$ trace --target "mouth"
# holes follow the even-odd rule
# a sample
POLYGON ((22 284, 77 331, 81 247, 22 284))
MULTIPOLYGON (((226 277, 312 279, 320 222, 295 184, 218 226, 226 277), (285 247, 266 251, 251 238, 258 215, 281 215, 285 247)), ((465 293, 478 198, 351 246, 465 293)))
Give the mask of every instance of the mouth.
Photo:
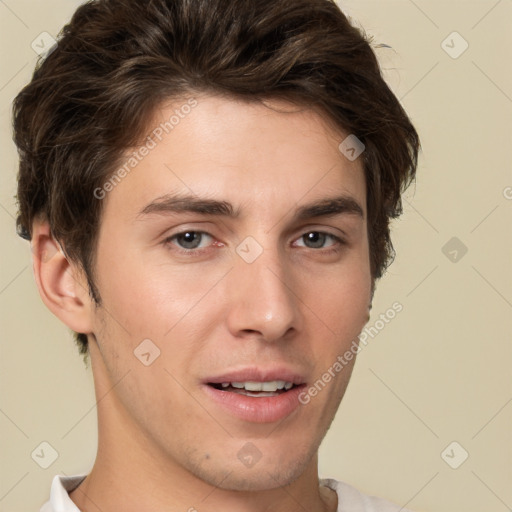
POLYGON ((282 380, 273 380, 275 381, 257 382, 253 381, 243 382, 208 383, 208 385, 220 391, 229 392, 251 397, 257 397, 257 398, 278 396, 291 390, 298 386, 291 382, 282 380))
POLYGON ((202 389, 214 406, 219 407, 221 411, 244 421, 255 423, 269 423, 281 420, 291 415, 300 406, 299 395, 306 386, 305 380, 298 374, 284 370, 266 371, 255 369, 244 370, 206 379, 203 383, 202 389))

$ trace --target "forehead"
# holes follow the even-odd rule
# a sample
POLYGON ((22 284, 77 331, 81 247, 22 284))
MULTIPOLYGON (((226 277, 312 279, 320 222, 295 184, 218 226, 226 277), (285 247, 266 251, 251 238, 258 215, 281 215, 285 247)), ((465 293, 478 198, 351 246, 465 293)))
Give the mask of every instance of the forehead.
POLYGON ((348 136, 320 112, 283 100, 267 100, 263 103, 259 102, 198 95, 162 103, 155 111, 144 139, 140 145, 125 154, 124 175, 107 194, 107 209, 118 211, 130 211, 133 216, 147 203, 166 194, 183 194, 229 200, 233 205, 241 205, 259 212, 277 210, 280 204, 284 207, 340 194, 351 196, 365 208, 365 187, 361 158, 351 161, 344 157, 337 146, 348 136))

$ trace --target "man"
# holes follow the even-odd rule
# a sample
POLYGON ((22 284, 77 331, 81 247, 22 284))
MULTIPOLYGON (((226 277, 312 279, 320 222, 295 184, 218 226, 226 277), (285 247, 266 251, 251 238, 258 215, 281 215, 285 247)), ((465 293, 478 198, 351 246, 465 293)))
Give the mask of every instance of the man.
POLYGON ((81 353, 90 356, 98 405, 98 453, 90 474, 55 478, 44 511, 298 511, 398 511, 399 507, 364 494, 344 483, 318 477, 318 448, 331 423, 348 384, 355 358, 339 359, 351 348, 368 319, 374 289, 392 254, 388 221, 401 213, 400 194, 415 176, 419 143, 415 129, 383 80, 370 44, 331 0, 153 0, 97 0, 81 6, 14 105, 15 140, 20 151, 18 232, 33 244, 35 278, 43 301, 75 334, 81 353))

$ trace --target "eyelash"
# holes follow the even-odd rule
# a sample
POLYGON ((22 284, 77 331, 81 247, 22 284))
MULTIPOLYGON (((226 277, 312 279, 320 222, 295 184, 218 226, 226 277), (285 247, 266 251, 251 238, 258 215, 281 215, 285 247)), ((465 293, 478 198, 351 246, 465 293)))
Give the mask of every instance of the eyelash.
MULTIPOLYGON (((192 233, 209 236, 213 239, 214 237, 205 231, 193 230, 184 230, 166 238, 162 243, 166 246, 173 245, 173 249, 180 254, 192 257, 202 255, 204 252, 209 250, 211 246, 198 249, 184 249, 172 243, 172 241, 179 237, 188 233, 192 233)), ((308 248, 316 251, 322 252, 325 254, 336 253, 340 251, 343 245, 344 246, 348 244, 341 238, 331 233, 317 230, 306 231, 298 238, 301 239, 308 234, 313 233, 325 235, 333 239, 337 243, 325 249, 319 248, 308 248)))

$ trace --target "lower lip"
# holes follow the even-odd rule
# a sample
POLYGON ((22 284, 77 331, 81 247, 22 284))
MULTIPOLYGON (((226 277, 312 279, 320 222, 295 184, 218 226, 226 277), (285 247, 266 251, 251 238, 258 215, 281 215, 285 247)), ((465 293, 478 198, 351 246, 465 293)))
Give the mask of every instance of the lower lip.
POLYGON ((297 386, 288 391, 275 396, 257 397, 252 397, 232 392, 225 391, 217 389, 209 385, 205 384, 203 387, 208 396, 229 413, 245 421, 257 423, 269 423, 281 420, 290 415, 293 411, 297 409, 300 403, 298 398, 305 385, 297 386))

